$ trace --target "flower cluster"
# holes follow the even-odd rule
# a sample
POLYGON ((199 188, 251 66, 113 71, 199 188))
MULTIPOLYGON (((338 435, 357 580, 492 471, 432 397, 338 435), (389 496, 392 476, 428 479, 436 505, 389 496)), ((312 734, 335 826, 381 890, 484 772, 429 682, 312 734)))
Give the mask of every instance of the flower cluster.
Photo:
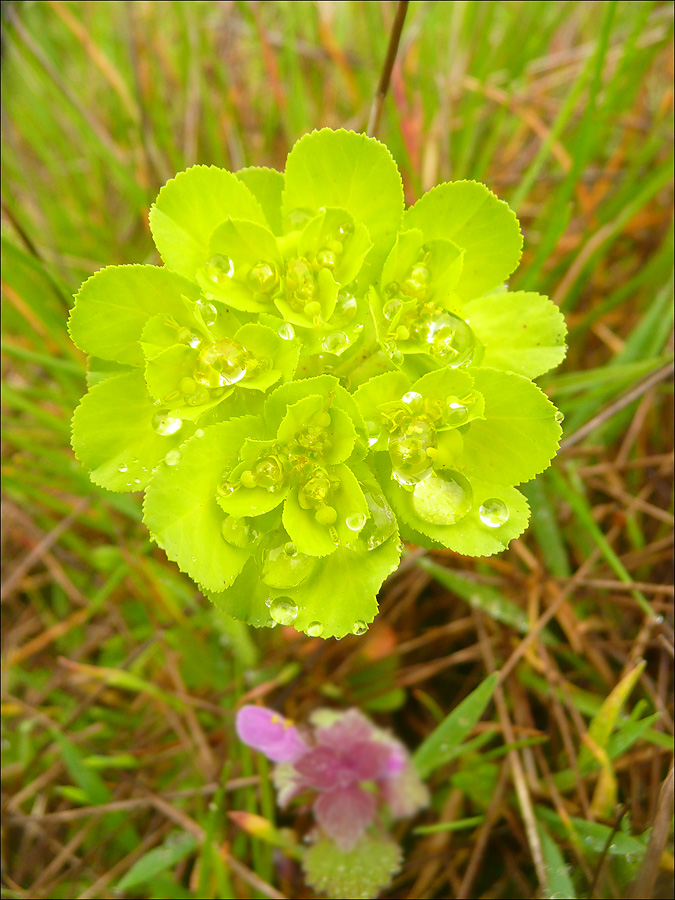
POLYGON ((531 380, 559 363, 564 355, 565 322, 554 304, 538 294, 506 291, 504 284, 519 262, 522 240, 515 214, 484 186, 470 181, 439 185, 405 211, 399 171, 384 144, 360 134, 326 129, 304 136, 289 153, 285 174, 255 166, 235 173, 200 165, 181 173, 162 188, 150 214, 151 231, 165 266, 116 266, 98 271, 79 291, 69 324, 74 342, 90 355, 88 390, 73 418, 73 447, 95 483, 114 491, 145 490, 144 520, 155 542, 225 611, 254 625, 290 624, 314 637, 363 633, 377 612, 377 589, 398 564, 403 539, 477 556, 498 552, 527 527, 529 509, 517 487, 550 465, 560 437, 559 413, 531 380))
POLYGON ((429 802, 427 789, 416 774, 405 746, 387 732, 376 727, 356 709, 341 713, 328 710, 317 710, 311 718, 311 727, 304 735, 290 722, 271 710, 254 706, 245 706, 238 713, 236 727, 241 740, 277 763, 273 773, 279 805, 283 807, 299 795, 310 798, 319 833, 315 838, 327 837, 342 851, 350 851, 376 825, 378 814, 386 807, 393 819, 412 816, 429 802))

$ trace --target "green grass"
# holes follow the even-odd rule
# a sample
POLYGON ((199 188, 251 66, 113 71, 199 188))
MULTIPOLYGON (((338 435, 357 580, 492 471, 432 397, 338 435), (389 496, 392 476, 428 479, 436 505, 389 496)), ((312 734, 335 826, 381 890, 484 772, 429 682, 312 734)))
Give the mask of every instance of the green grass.
POLYGON ((542 383, 565 414, 565 438, 588 426, 586 436, 560 453, 553 471, 527 487, 534 518, 528 534, 497 559, 476 562, 440 551, 417 565, 414 552, 382 590, 380 616, 366 638, 323 643, 281 631, 258 633, 220 615, 149 541, 137 496, 111 495, 93 486, 69 449, 69 418, 85 387, 85 362, 64 327, 74 292, 88 275, 107 264, 157 261, 147 225, 148 208, 165 180, 194 161, 235 169, 252 164, 280 167, 297 136, 317 126, 365 128, 394 13, 393 2, 76 2, 3 4, 3 440, 4 603, 3 791, 6 814, 3 897, 245 897, 310 896, 293 859, 235 825, 227 811, 250 811, 303 834, 309 820, 276 812, 266 764, 234 739, 233 711, 242 698, 261 700, 300 720, 319 705, 360 706, 428 756, 442 731, 433 731, 496 668, 508 667, 494 701, 460 747, 427 763, 434 800, 426 814, 398 828, 407 860, 388 897, 535 896, 541 881, 547 896, 620 897, 655 878, 658 892, 673 860, 671 837, 662 834, 661 868, 641 869, 672 747, 672 397, 672 385, 664 378, 644 392, 633 390, 672 358, 673 5, 654 2, 411 2, 379 136, 389 145, 402 171, 409 203, 440 180, 479 178, 517 210, 525 235, 525 256, 511 287, 551 294, 569 318, 568 360, 542 383), (605 700, 642 657, 647 665, 620 706, 610 735, 601 728, 605 700), (603 736, 590 750, 584 734, 603 736))

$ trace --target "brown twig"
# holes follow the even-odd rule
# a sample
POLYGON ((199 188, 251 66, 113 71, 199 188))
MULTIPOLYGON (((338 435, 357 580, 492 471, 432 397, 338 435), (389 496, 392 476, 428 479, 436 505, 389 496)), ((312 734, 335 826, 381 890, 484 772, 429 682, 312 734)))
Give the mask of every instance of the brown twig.
POLYGON ((380 78, 371 109, 366 132, 369 136, 374 136, 378 133, 384 103, 389 87, 392 72, 398 51, 402 31, 410 0, 398 0, 396 11, 390 34, 389 42, 380 78))

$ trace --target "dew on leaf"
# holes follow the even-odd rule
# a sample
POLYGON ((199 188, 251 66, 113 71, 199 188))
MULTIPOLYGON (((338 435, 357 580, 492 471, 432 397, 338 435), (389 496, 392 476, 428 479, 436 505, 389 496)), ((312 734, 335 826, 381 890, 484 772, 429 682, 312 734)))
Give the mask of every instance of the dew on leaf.
POLYGON ((367 518, 365 514, 361 512, 358 512, 346 517, 345 523, 350 530, 356 532, 360 532, 364 527, 367 518))
POLYGON ((169 413, 159 413, 153 417, 152 424, 153 429, 161 436, 169 436, 174 434, 179 431, 183 424, 182 419, 169 413))
POLYGON ((327 334, 322 341, 322 346, 325 351, 333 354, 338 355, 345 351, 349 346, 349 339, 346 333, 341 331, 337 331, 327 334))
POLYGON ((249 517, 244 517, 239 518, 232 516, 227 516, 222 524, 222 534, 223 538, 227 543, 240 548, 247 548, 252 546, 258 541, 259 533, 249 517))
POLYGON ((291 625, 297 617, 298 611, 297 604, 289 597, 277 597, 272 602, 270 606, 270 615, 276 622, 282 625, 291 625))
POLYGON ((234 274, 234 266, 232 260, 226 256, 217 254, 211 257, 205 264, 205 271, 208 279, 217 284, 221 283, 228 278, 232 278, 234 274))
POLYGON ((364 496, 368 505, 369 515, 363 527, 359 533, 356 545, 359 549, 374 550, 387 540, 394 532, 396 528, 396 516, 389 505, 381 488, 376 483, 369 483, 363 486, 364 496))
POLYGON ((118 466, 118 472, 123 473, 127 472, 128 466, 123 463, 118 466))
POLYGON ((564 414, 561 410, 556 410, 555 415, 555 420, 558 424, 562 424, 565 418, 564 414))
POLYGON ((199 354, 194 373, 195 380, 206 387, 217 388, 237 383, 246 375, 247 367, 246 352, 242 345, 231 339, 226 338, 204 347, 199 354))
POLYGON ((293 327, 290 323, 284 322, 279 326, 278 330, 278 334, 281 339, 291 341, 295 336, 295 331, 293 327))
POLYGON ((194 437, 199 438, 200 438, 204 436, 204 430, 200 428, 199 428, 194 432, 194 437))
POLYGON ((491 498, 485 500, 481 505, 479 509, 479 516, 482 523, 488 527, 493 528, 499 527, 507 522, 509 518, 509 511, 507 506, 500 498, 491 498))
POLYGON ((412 413, 418 413, 422 411, 423 407, 423 399, 422 395, 414 391, 410 391, 403 395, 402 401, 409 409, 412 413))
POLYGON ((409 296, 419 300, 424 300, 428 296, 431 277, 431 272, 425 265, 419 264, 413 267, 407 279, 402 283, 401 288, 402 292, 409 296))
POLYGON ((365 423, 368 436, 368 446, 370 447, 377 443, 381 432, 381 425, 373 420, 369 420, 365 423))
POLYGON ((383 314, 386 319, 390 321, 394 319, 402 307, 402 302, 398 299, 391 299, 383 306, 383 314))
POLYGON ((209 327, 216 322, 218 315, 217 309, 212 303, 199 300, 195 301, 195 307, 200 314, 205 326, 209 327))
POLYGON ((442 421, 445 426, 458 427, 465 424, 468 420, 469 416, 469 410, 464 404, 455 399, 451 398, 444 409, 442 416, 442 421))
POLYGON ((319 250, 316 256, 316 262, 320 267, 327 268, 331 270, 334 269, 337 264, 337 255, 333 249, 326 247, 319 250))
POLYGON ((418 418, 410 421, 404 430, 399 431, 390 436, 388 447, 392 465, 392 477, 400 484, 407 486, 413 485, 427 478, 432 473, 432 462, 427 451, 436 447, 436 434, 434 426, 424 418, 418 418))
POLYGON ((452 368, 456 368, 468 364, 472 359, 475 348, 475 337, 471 329, 463 319, 446 312, 442 312, 430 318, 426 324, 426 340, 430 345, 431 352, 438 360, 452 368))
POLYGON ((200 386, 191 394, 185 398, 187 405, 194 407, 202 405, 208 402, 211 397, 207 388, 200 386))
POLYGON ((170 451, 166 454, 165 461, 167 465, 172 466, 177 465, 181 458, 181 452, 176 449, 170 451))
POLYGON ((306 631, 307 635, 311 637, 319 637, 323 634, 324 626, 319 621, 313 621, 308 624, 306 631))
POLYGON ((365 634, 368 629, 367 624, 362 620, 358 620, 353 623, 352 628, 352 634, 359 636, 365 634))
POLYGON ((272 292, 279 282, 279 274, 275 266, 269 262, 261 261, 252 267, 247 275, 247 281, 250 287, 257 293, 268 294, 272 292))
POLYGON ((470 483, 465 476, 455 470, 442 470, 415 485, 413 496, 413 505, 417 514, 426 521, 438 525, 452 525, 462 520, 471 510, 473 502, 473 491, 470 483))
POLYGON ((287 540, 272 536, 262 548, 258 555, 258 564, 261 577, 264 583, 271 587, 284 589, 298 586, 308 578, 314 570, 317 558, 298 552, 291 556, 286 552, 287 540))
POLYGON ((338 292, 336 306, 331 317, 331 322, 338 326, 344 326, 353 320, 357 312, 357 303, 351 286, 341 288, 338 292))

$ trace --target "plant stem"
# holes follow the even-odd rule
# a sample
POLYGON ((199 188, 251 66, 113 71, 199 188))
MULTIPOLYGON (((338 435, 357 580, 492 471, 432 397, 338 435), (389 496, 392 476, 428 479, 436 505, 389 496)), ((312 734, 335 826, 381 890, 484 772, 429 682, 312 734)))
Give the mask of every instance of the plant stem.
POLYGON ((372 105, 366 132, 370 136, 375 136, 379 128, 384 102, 389 86, 394 63, 397 55, 400 39, 409 3, 409 0, 399 0, 391 30, 388 47, 376 93, 372 105))

